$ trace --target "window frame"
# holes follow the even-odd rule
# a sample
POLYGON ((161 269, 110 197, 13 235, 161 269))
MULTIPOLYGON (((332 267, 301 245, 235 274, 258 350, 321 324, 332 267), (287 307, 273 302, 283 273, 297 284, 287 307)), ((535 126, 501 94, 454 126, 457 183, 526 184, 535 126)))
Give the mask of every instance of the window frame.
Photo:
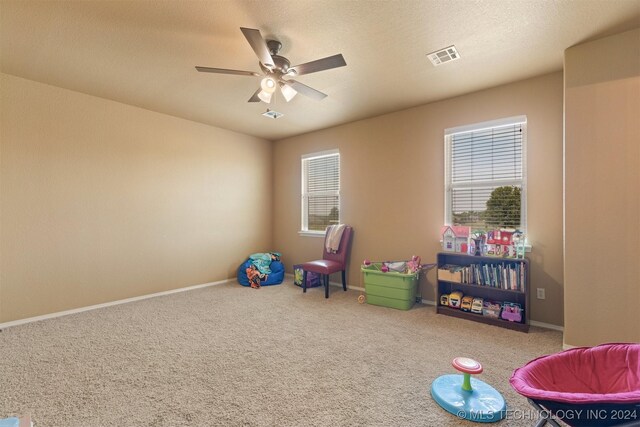
POLYGON ((520 229, 526 236, 527 230, 527 140, 527 119, 526 115, 516 116, 450 128, 445 129, 444 136, 444 156, 445 164, 444 197, 444 225, 452 225, 452 194, 454 189, 481 188, 498 184, 506 186, 511 185, 520 185, 521 193, 521 220, 520 229), (484 130, 516 125, 519 124, 522 126, 522 179, 498 179, 452 184, 452 155, 453 135, 484 130))
POLYGON ((338 162, 338 190, 334 191, 314 192, 312 194, 321 196, 325 195, 332 196, 334 195, 338 197, 338 222, 340 223, 342 214, 341 209, 341 196, 340 192, 341 184, 341 161, 339 149, 332 149, 323 151, 305 154, 301 155, 301 228, 298 234, 300 235, 314 237, 324 237, 327 230, 308 230, 308 206, 309 194, 306 190, 308 181, 308 161, 314 159, 325 157, 337 156, 338 162))

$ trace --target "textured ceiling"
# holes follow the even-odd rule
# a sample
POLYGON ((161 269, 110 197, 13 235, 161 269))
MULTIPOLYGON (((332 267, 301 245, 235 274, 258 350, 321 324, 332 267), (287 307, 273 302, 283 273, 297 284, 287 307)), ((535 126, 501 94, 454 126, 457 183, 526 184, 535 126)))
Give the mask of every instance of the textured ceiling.
POLYGON ((1 40, 1 69, 6 73, 180 117, 274 140, 414 106, 562 69, 563 50, 583 41, 640 27, 640 0, 493 0, 489 1, 455 0, 382 0, 176 1, 2 1, 0 5, 1 40), (330 95, 321 102, 299 95, 287 104, 281 97, 269 107, 286 114, 277 121, 260 116, 267 104, 246 102, 260 84, 257 77, 197 73, 194 65, 260 72, 256 56, 238 28, 242 26, 259 29, 265 38, 274 38, 283 42, 281 53, 294 65, 342 52, 348 66, 298 77, 297 80, 330 95), (425 54, 453 44, 458 48, 462 59, 435 68, 425 54))

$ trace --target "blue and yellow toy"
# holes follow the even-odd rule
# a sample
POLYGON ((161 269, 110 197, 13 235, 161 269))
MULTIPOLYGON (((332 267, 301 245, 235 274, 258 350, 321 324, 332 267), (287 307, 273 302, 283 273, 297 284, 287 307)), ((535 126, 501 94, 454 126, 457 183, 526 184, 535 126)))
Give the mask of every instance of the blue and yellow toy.
POLYGON ((482 364, 472 359, 464 357, 456 357, 452 363, 453 367, 463 375, 453 374, 440 376, 431 384, 431 394, 434 400, 444 409, 457 417, 476 422, 495 422, 504 418, 506 414, 506 403, 502 395, 491 386, 480 380, 471 377, 471 375, 479 374, 483 371, 482 364))

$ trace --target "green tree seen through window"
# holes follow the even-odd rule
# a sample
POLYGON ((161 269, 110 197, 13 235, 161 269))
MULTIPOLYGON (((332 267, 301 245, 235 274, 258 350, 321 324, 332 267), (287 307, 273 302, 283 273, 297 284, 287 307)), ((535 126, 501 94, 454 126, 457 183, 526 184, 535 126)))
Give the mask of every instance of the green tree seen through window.
POLYGON ((482 230, 488 230, 498 228, 515 228, 517 229, 521 227, 521 191, 520 187, 512 186, 502 186, 494 189, 486 203, 486 210, 480 211, 475 211, 471 210, 467 211, 453 213, 453 225, 460 225, 469 226, 473 229, 482 230))
POLYGON ((519 228, 521 220, 521 188, 514 186, 504 186, 498 187, 493 190, 489 199, 486 203, 487 208, 484 214, 487 226, 494 228, 519 228))

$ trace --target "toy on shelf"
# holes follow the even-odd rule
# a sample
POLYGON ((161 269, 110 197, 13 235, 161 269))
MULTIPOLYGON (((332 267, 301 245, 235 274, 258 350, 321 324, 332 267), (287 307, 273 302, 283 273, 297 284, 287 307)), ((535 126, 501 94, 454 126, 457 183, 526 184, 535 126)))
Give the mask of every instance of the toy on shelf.
POLYGON ((513 258, 524 259, 525 255, 526 236, 522 231, 516 230, 512 237, 514 252, 513 258))
POLYGON ((525 242, 526 240, 523 232, 515 229, 506 229, 502 229, 492 230, 488 231, 482 249, 483 255, 488 256, 492 256, 508 258, 524 258, 525 250, 525 242))
POLYGON ((477 298, 473 298, 473 300, 471 308, 471 312, 473 313, 482 315, 483 313, 483 298, 479 298, 475 297, 477 298))
POLYGON ((499 303, 492 301, 485 300, 483 303, 483 307, 482 312, 483 315, 492 318, 499 318, 501 309, 501 307, 500 303, 499 303))
POLYGON ((490 230, 487 232, 485 246, 485 255, 490 256, 508 256, 510 251, 509 248, 512 242, 511 237, 514 231, 509 231, 502 229, 498 230, 490 230))
POLYGON ((504 302, 502 307, 502 311, 500 317, 504 320, 521 323, 522 321, 522 309, 520 305, 516 303, 504 302))
POLYGON ((483 372, 483 367, 478 361, 465 357, 456 357, 451 365, 463 375, 453 374, 443 375, 434 380, 431 386, 431 394, 433 398, 443 409, 459 418, 477 422, 497 422, 506 416, 506 404, 502 395, 490 385, 476 378, 471 378, 471 375, 476 375, 483 372))
POLYGON ((483 231, 479 230, 476 230, 471 233, 469 238, 468 253, 469 255, 480 256, 482 255, 482 250, 486 237, 483 231))
POLYGON ((473 297, 468 295, 463 297, 461 303, 460 308, 461 310, 466 312, 470 312, 472 307, 473 297))
POLYGON ((487 244, 510 245, 512 242, 512 237, 515 230, 511 229, 498 229, 492 230, 487 232, 487 244))
POLYGON ((442 294, 440 297, 440 305, 445 306, 449 306, 449 294, 442 294))
POLYGON ((470 231, 470 227, 462 226, 456 226, 446 225, 441 228, 442 250, 448 252, 467 253, 468 249, 470 231))
POLYGON ((460 308, 463 296, 463 293, 459 291, 456 291, 449 294, 449 306, 452 308, 460 308))
POLYGON ((503 228, 485 231, 481 230, 475 230, 471 231, 469 226, 454 226, 448 225, 441 228, 441 242, 443 251, 447 252, 464 253, 477 256, 491 256, 509 258, 524 258, 525 250, 525 234, 520 230, 509 228, 503 228))

